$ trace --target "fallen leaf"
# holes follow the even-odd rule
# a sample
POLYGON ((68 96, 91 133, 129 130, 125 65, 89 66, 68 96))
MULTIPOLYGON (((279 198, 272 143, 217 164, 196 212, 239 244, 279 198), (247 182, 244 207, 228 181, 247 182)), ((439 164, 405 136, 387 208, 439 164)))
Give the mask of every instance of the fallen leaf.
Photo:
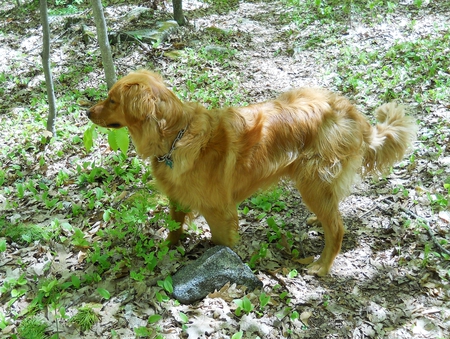
POLYGON ((305 326, 309 326, 308 323, 309 318, 312 316, 312 312, 308 311, 305 311, 300 314, 300 319, 305 326))
POLYGON ((450 223, 450 212, 446 211, 440 211, 439 214, 439 218, 440 218, 448 223, 450 223))
POLYGON ((314 260, 314 256, 311 256, 309 257, 297 259, 293 259, 293 261, 299 263, 303 265, 307 265, 313 262, 314 260))

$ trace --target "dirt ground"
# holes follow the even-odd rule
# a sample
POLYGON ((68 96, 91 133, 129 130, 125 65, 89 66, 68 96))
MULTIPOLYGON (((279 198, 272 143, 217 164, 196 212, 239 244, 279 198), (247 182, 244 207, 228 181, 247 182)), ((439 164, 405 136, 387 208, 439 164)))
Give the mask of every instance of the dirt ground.
MULTIPOLYGON (((447 208, 436 209, 431 197, 448 194, 442 191, 443 184, 450 176, 449 136, 450 102, 448 98, 422 106, 411 99, 407 104, 420 125, 418 140, 411 151, 416 160, 406 159, 386 178, 380 180, 364 179, 355 186, 354 193, 340 204, 346 230, 342 250, 334 264, 330 275, 322 278, 307 275, 304 266, 271 242, 264 257, 256 263, 255 272, 264 285, 262 290, 246 294, 255 306, 254 311, 242 316, 235 316, 236 304, 232 301, 246 295, 240 288, 231 285, 193 305, 180 305, 172 300, 162 303, 155 301, 156 278, 137 283, 130 279, 114 280, 104 277, 99 286, 114 292, 108 301, 93 299, 94 287, 85 287, 64 298, 68 310, 84 302, 97 302, 101 319, 91 330, 83 333, 69 323, 59 322, 60 338, 135 338, 135 328, 149 326, 155 330, 149 337, 178 338, 230 338, 241 330, 244 338, 450 338, 450 290, 448 282, 450 275, 448 250, 450 213, 447 208), (258 308, 261 291, 272 298, 263 309, 258 308), (163 315, 159 322, 149 325, 147 319, 154 314, 163 315), (180 315, 180 311, 189 317, 186 323, 180 315)), ((191 48, 218 48, 208 35, 211 30, 234 32, 227 48, 237 52, 222 64, 204 65, 210 72, 238 82, 242 104, 266 100, 294 87, 319 86, 337 91, 338 63, 342 46, 369 46, 381 52, 398 41, 419 39, 423 36, 448 31, 449 8, 440 10, 430 5, 413 15, 400 3, 395 11, 385 18, 369 23, 355 15, 342 33, 329 40, 325 38, 309 49, 302 43, 327 34, 326 29, 315 20, 304 30, 296 30, 294 24, 281 19, 293 8, 276 1, 241 1, 233 10, 216 13, 203 3, 195 1, 183 1, 189 24, 170 33, 169 37, 157 47, 129 40, 112 46, 119 77, 139 67, 152 68, 162 74, 183 99, 192 99, 192 94, 183 94, 182 90, 190 76, 190 65, 186 58, 170 52, 191 48), (411 30, 409 25, 414 19, 416 30, 411 30)), ((21 110, 32 107, 36 89, 43 78, 39 55, 42 40, 38 14, 25 16, 7 8, 10 4, 1 3, 1 72, 7 75, 0 104, 0 118, 9 129, 0 132, 1 143, 12 148, 29 122, 19 120, 21 110), (15 77, 30 79, 25 85, 11 79, 15 77)), ((95 38, 82 43, 82 23, 95 33, 95 27, 87 10, 80 14, 55 17, 51 20, 52 40, 52 70, 59 81, 68 68, 92 66, 89 78, 80 77, 77 87, 79 91, 98 87, 104 78, 95 38)), ((300 195, 287 184, 283 183, 282 199, 288 208, 277 212, 271 211, 270 216, 285 222, 284 232, 292 234, 301 257, 319 256, 323 245, 322 229, 305 225, 310 214, 302 204, 300 195)), ((27 246, 12 243, 6 252, 0 254, 0 280, 16 272, 19 259, 34 269, 47 260, 35 253, 44 252, 54 262, 61 255, 59 262, 71 271, 88 268, 78 264, 76 248, 53 243, 44 246, 34 243, 27 246)), ((261 243, 267 242, 267 218, 260 220, 248 201, 239 208, 250 206, 250 213, 241 215, 241 239, 234 251, 246 262, 260 250, 261 243)), ((117 4, 106 7, 105 14, 111 29, 117 31, 169 19, 170 5, 161 6, 151 19, 143 17, 128 21, 120 19, 138 5, 117 4)), ((19 314, 31 301, 25 298, 8 307, 8 294, 0 297, 0 315, 10 318, 10 324, 0 335, 11 338, 20 322, 19 314)), ((9 221, 24 217, 38 219, 43 212, 21 200, 14 210, 4 207, 9 196, 3 190, 1 211, 9 221)), ((378 92, 368 93, 344 93, 368 116, 381 101, 378 92)), ((185 244, 186 252, 195 257, 203 250, 209 231, 200 217, 195 223, 204 232, 189 237, 185 244)), ((88 120, 81 114, 75 117, 67 110, 59 117, 73 122, 72 135, 82 135, 88 120)), ((70 154, 58 157, 49 164, 55 174, 59 167, 73 166, 78 152, 75 146, 70 154)), ((178 266, 190 259, 187 255, 176 264, 170 262, 160 268, 161 274, 174 272, 178 266)), ((0 157, 2 170, 7 170, 13 163, 4 151, 0 157)), ((56 331, 54 316, 50 312, 43 315, 52 331, 56 331)), ((227 93, 221 102, 233 102, 233 94, 227 93)), ((14 187, 14 181, 5 181, 5 187, 14 187)))

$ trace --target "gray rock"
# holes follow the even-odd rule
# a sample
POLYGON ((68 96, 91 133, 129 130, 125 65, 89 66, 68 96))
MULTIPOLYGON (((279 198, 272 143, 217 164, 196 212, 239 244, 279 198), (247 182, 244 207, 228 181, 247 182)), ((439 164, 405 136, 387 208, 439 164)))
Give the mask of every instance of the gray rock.
POLYGON ((258 280, 249 267, 242 262, 238 255, 229 248, 224 246, 216 246, 206 251, 206 252, 194 262, 183 267, 173 276, 173 296, 182 303, 189 304, 201 299, 213 292, 223 287, 227 282, 234 283, 238 285, 244 285, 250 290, 260 287, 262 287, 262 282, 258 280))
POLYGON ((118 32, 111 32, 108 36, 110 43, 113 45, 120 42, 131 40, 137 40, 144 43, 153 44, 159 44, 164 42, 167 40, 171 33, 175 31, 178 26, 177 21, 169 20, 170 21, 158 22, 155 28, 151 28, 132 31, 118 32))
POLYGON ((126 21, 130 22, 138 20, 141 16, 150 16, 153 14, 153 10, 150 9, 145 7, 137 7, 135 8, 130 10, 125 16, 126 21))

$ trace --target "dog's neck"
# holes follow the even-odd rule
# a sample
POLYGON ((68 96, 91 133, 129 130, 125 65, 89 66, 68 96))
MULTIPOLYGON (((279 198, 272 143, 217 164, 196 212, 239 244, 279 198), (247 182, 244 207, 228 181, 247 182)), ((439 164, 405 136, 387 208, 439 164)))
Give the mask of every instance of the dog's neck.
POLYGON ((173 163, 172 154, 176 147, 176 143, 180 140, 181 140, 183 136, 186 131, 187 127, 186 127, 181 130, 180 130, 178 134, 174 140, 170 149, 169 152, 163 155, 158 157, 158 155, 156 158, 158 162, 164 162, 168 167, 173 168, 173 163))

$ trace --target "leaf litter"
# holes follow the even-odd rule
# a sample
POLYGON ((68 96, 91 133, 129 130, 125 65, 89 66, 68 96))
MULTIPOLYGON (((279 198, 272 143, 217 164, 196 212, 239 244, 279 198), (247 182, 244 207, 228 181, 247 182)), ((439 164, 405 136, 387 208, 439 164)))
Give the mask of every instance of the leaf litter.
MULTIPOLYGON (((170 299, 159 301, 162 292, 157 283, 189 260, 201 255, 208 232, 203 219, 198 218, 182 246, 187 255, 160 262, 154 275, 139 281, 130 278, 130 269, 108 270, 95 283, 66 291, 61 300, 68 316, 74 316, 77 308, 89 303, 95 304, 101 318, 91 330, 83 333, 68 321, 56 318, 53 310, 37 312, 49 326, 49 331, 65 338, 136 338, 137 329, 148 328, 148 337, 181 338, 230 338, 241 330, 244 338, 444 338, 450 337, 449 240, 449 194, 444 185, 449 183, 449 96, 418 101, 406 94, 402 98, 420 123, 419 139, 414 146, 414 161, 406 159, 388 178, 377 181, 366 179, 357 184, 353 194, 341 204, 346 231, 343 247, 328 277, 321 278, 305 275, 304 266, 310 258, 319 254, 323 245, 323 234, 320 228, 305 226, 309 213, 301 204, 301 196, 283 182, 285 209, 270 211, 264 216, 247 201, 242 205, 250 207, 250 212, 241 215, 241 241, 234 250, 245 262, 261 252, 261 244, 268 245, 252 268, 264 284, 262 291, 246 292, 244 287, 226 285, 200 302, 187 306, 170 299), (268 216, 281 222, 282 242, 269 241, 268 216), (232 300, 249 298, 255 309, 240 316, 236 315, 237 306, 232 300), (270 297, 264 308, 260 303, 261 292, 270 297), (111 296, 96 293, 97 289, 108 290, 111 296), (292 249, 300 251, 298 256, 293 256, 292 249), (157 322, 148 323, 154 315, 157 322)), ((348 74, 367 73, 372 62, 384 67, 382 60, 372 59, 371 54, 383 55, 400 42, 414 42, 448 35, 449 7, 426 2, 420 10, 412 11, 409 2, 399 2, 393 12, 369 22, 354 13, 343 32, 333 32, 333 25, 324 25, 317 19, 303 28, 289 19, 294 8, 278 1, 243 2, 229 11, 217 13, 206 4, 194 1, 184 1, 190 25, 179 29, 153 50, 127 40, 113 47, 118 73, 122 75, 143 65, 160 71, 182 98, 200 100, 199 90, 184 90, 195 74, 208 73, 208 80, 217 77, 231 79, 233 91, 224 94, 219 104, 239 101, 243 104, 268 99, 292 87, 319 86, 342 91, 354 101, 363 112, 370 112, 386 94, 385 87, 369 82, 347 86, 352 80, 348 74), (216 39, 226 40, 226 51, 234 51, 229 60, 209 61, 199 66, 183 53, 164 56, 177 48, 224 52, 216 39), (367 60, 355 65, 349 62, 356 50, 367 53, 367 60)), ((8 77, 2 82, 4 96, 0 99, 3 150, 0 156, 3 181, 0 202, 3 224, 53 226, 62 230, 58 240, 45 238, 31 243, 10 241, 11 235, 0 233, 0 237, 7 240, 7 250, 0 254, 0 328, 5 338, 14 335, 38 288, 35 283, 54 278, 61 284, 88 273, 95 276, 96 268, 89 260, 92 244, 100 240, 98 232, 108 227, 101 210, 92 209, 84 216, 68 218, 63 209, 45 205, 37 196, 40 187, 49 186, 49 196, 60 196, 59 187, 67 188, 62 205, 73 212, 87 204, 85 193, 104 186, 100 177, 94 182, 76 183, 83 162, 98 161, 111 154, 102 140, 97 140, 96 151, 86 155, 76 137, 81 138, 88 120, 80 114, 71 116, 67 106, 61 109, 59 119, 69 119, 72 125, 50 146, 43 145, 40 137, 46 137, 45 129, 32 121, 45 118, 46 110, 32 111, 32 104, 43 80, 39 58, 41 34, 39 21, 31 17, 23 24, 24 17, 2 4, 3 28, 1 52, 5 59, 0 71, 8 77), (35 190, 29 188, 23 198, 16 199, 17 185, 32 177, 35 190), (21 284, 9 287, 8 282, 20 282, 24 275, 28 294, 20 295, 21 284), (69 173, 58 188, 54 183, 62 168, 69 173), (68 240, 80 233, 76 229, 85 230, 75 244, 68 240), (31 117, 25 113, 31 108, 31 117)), ((97 45, 92 38, 86 45, 80 44, 82 24, 95 33, 93 22, 82 14, 56 17, 51 25, 53 72, 63 84, 65 73, 90 65, 89 76, 80 78, 75 88, 81 92, 100 86, 103 77, 97 45)), ((112 31, 147 24, 149 19, 137 17, 127 22, 123 17, 134 5, 110 5, 105 11, 112 31)), ((104 202, 121 203, 127 195, 124 190, 137 190, 125 181, 112 183, 110 194, 116 201, 104 196, 104 202)), ((426 93, 434 84, 424 82, 410 85, 400 83, 395 89, 402 93, 426 93)), ((161 227, 157 229, 141 229, 145 236, 163 238, 166 231, 161 227)), ((168 18, 170 6, 153 13, 152 20, 168 18)), ((439 71, 449 74, 449 68, 439 71)))

